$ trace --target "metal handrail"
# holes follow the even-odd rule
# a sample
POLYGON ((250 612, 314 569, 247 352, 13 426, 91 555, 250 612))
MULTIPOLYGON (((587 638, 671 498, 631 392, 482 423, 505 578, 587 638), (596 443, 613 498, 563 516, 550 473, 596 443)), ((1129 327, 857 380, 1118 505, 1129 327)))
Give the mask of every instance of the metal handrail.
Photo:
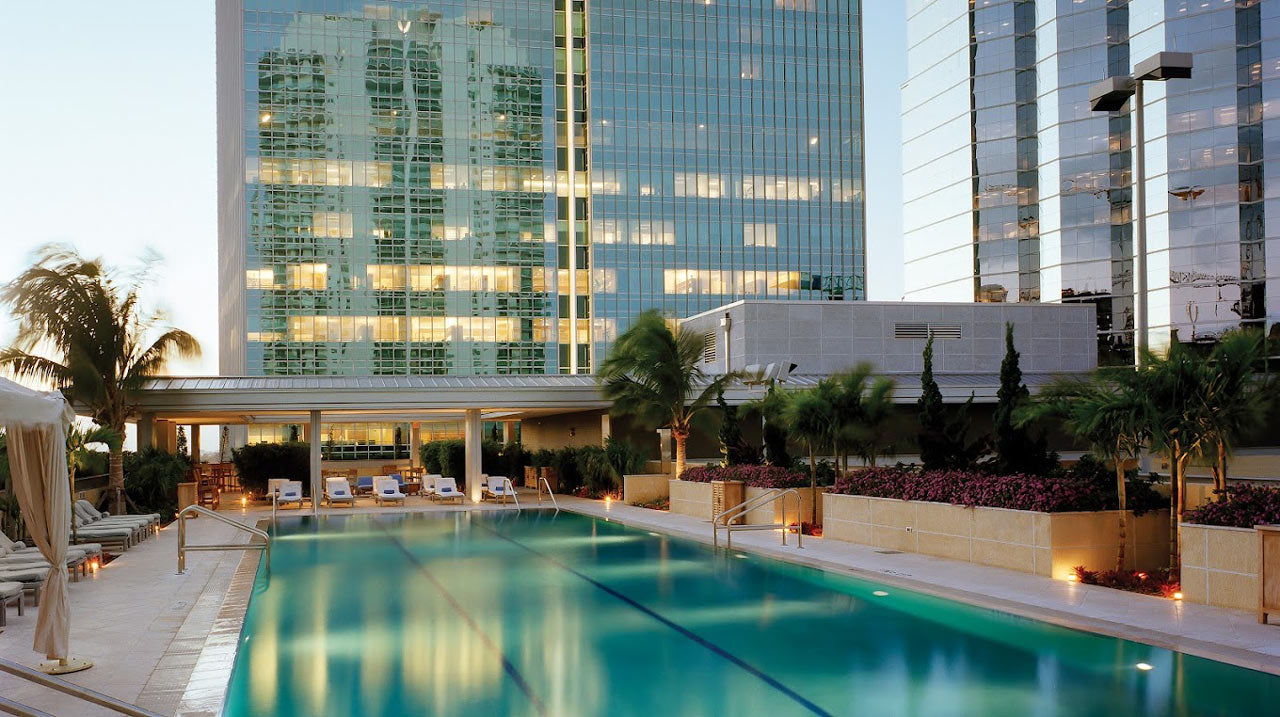
POLYGON ((268 569, 270 565, 270 536, 265 531, 231 519, 198 505, 193 504, 186 507, 179 513, 178 574, 183 574, 185 570, 185 552, 192 551, 236 550, 258 549, 263 551, 268 569), (263 543, 221 544, 187 545, 185 524, 189 513, 207 516, 263 539, 263 543))
MULTIPOLYGON (((519 502, 518 495, 510 478, 508 477, 501 477, 503 482, 505 483, 503 498, 503 503, 505 506, 506 501, 506 497, 508 494, 515 500, 515 506, 517 510, 522 510, 519 502)), ((489 477, 490 482, 489 489, 492 494, 492 482, 493 478, 489 477)))
POLYGON ((556 512, 558 513, 560 509, 557 501, 547 479, 543 476, 539 476, 538 480, 535 483, 538 493, 539 504, 542 504, 542 486, 546 485, 546 491, 552 502, 556 512))
POLYGON ((797 548, 802 549, 803 526, 801 521, 802 499, 797 489, 774 489, 770 492, 742 502, 725 510, 712 518, 713 538, 713 545, 718 547, 718 533, 721 522, 726 532, 726 547, 731 548, 732 532, 736 530, 765 530, 782 529, 782 544, 786 546, 789 527, 786 522, 785 507, 785 497, 790 494, 795 496, 797 509, 797 548), (729 522, 750 511, 776 501, 781 501, 783 505, 783 518, 781 523, 773 523, 758 525, 733 525, 729 522))
MULTIPOLYGON (((20 678, 58 691, 106 708, 115 712, 133 717, 161 717, 158 714, 95 691, 43 673, 5 659, 0 659, 0 670, 20 678)), ((25 712, 13 710, 12 714, 45 714, 41 712, 6 700, 6 704, 0 705, 0 711, 10 711, 9 707, 28 710, 25 712)))

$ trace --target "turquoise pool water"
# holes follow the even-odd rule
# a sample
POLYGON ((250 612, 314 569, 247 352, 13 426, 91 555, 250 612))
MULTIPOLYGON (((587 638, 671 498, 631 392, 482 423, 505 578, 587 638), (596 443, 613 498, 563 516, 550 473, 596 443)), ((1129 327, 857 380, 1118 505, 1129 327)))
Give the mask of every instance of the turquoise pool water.
POLYGON ((229 715, 803 715, 1154 715, 1273 714, 1280 697, 1279 677, 1117 639, 1096 636, 840 575, 721 550, 571 513, 512 512, 283 518, 276 532, 270 576, 260 570, 233 670, 225 712, 229 715))

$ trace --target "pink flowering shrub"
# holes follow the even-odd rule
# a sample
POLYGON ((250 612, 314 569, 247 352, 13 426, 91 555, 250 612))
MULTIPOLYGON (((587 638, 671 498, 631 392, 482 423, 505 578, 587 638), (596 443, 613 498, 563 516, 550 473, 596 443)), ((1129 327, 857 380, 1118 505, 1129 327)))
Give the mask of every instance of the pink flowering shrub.
POLYGON ((1189 511, 1183 516, 1186 522, 1208 525, 1250 528, 1259 524, 1280 524, 1280 488, 1276 488, 1249 484, 1237 484, 1215 492, 1215 499, 1198 508, 1189 511))
POLYGON ((761 488, 787 488, 808 486, 809 474, 792 471, 778 466, 752 465, 734 465, 732 466, 701 466, 687 468, 680 476, 681 480, 693 482, 728 481, 740 481, 747 486, 761 488))
POLYGON ((954 470, 923 471, 893 467, 882 467, 856 471, 836 481, 833 493, 898 499, 1047 512, 1106 510, 1106 499, 1090 483, 1068 477, 1045 477, 1029 475, 993 475, 974 471, 954 470))

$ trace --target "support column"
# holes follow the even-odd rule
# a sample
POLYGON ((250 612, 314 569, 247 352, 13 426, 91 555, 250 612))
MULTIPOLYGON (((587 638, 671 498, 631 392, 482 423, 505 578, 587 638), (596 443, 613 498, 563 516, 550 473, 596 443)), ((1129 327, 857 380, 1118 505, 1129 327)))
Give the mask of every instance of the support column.
POLYGON ((189 426, 189 441, 192 463, 200 463, 201 446, 200 433, 201 426, 193 424, 189 426))
POLYGON ((154 413, 142 413, 136 424, 136 450, 140 451, 148 447, 153 447, 155 444, 155 425, 156 421, 154 413))
POLYGON ((503 443, 506 444, 512 443, 516 438, 516 421, 507 420, 502 423, 502 435, 503 443))
POLYGON ((464 470, 466 493, 472 502, 480 503, 481 495, 481 481, 480 476, 482 471, 481 452, 482 431, 481 414, 480 409, 466 409, 464 423, 464 445, 465 449, 464 470))
POLYGON ((601 413, 601 444, 602 446, 606 444, 611 436, 611 418, 609 412, 601 413))
POLYGON ((415 469, 421 466, 420 452, 421 444, 421 426, 419 421, 411 422, 410 451, 410 466, 415 469))
POLYGON ((318 439, 310 442, 310 462, 311 496, 313 508, 313 515, 318 513, 320 497, 322 493, 321 482, 321 443, 318 438, 321 434, 321 411, 315 410, 310 412, 309 433, 318 439))
POLYGON ((171 421, 161 420, 154 421, 153 440, 153 445, 162 450, 169 453, 175 453, 177 441, 177 424, 171 421))

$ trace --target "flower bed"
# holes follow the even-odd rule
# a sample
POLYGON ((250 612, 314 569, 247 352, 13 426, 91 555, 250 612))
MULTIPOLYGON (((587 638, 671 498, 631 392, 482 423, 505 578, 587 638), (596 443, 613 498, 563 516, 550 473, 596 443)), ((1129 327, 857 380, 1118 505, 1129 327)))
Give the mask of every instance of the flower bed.
POLYGON ((972 471, 947 470, 921 471, 892 467, 859 470, 837 480, 832 492, 840 494, 953 504, 973 507, 978 506, 1051 513, 1060 512, 1107 510, 1116 506, 1108 504, 1108 496, 1100 493, 1092 483, 1070 477, 1044 477, 1028 475, 993 475, 972 471))
POLYGON ((1189 511, 1184 516, 1185 522, 1204 525, 1245 528, 1250 528, 1260 524, 1280 524, 1280 488, 1275 488, 1249 484, 1238 484, 1214 492, 1216 498, 1200 507, 1189 511))
POLYGON ((809 475, 781 467, 758 465, 736 465, 732 466, 703 466, 687 468, 680 476, 680 480, 688 482, 705 483, 713 481, 740 481, 747 487, 771 489, 803 487, 809 485, 809 475))

